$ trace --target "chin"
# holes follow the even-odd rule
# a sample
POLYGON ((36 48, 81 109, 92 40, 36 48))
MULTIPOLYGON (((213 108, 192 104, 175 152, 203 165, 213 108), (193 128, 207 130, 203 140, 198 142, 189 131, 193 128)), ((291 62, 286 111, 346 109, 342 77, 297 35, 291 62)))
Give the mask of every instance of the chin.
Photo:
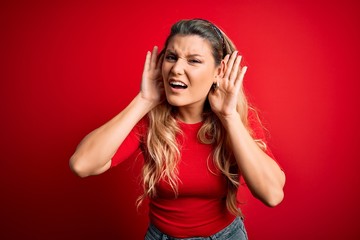
POLYGON ((171 99, 167 98, 167 102, 172 106, 179 107, 183 105, 183 103, 182 105, 179 101, 175 101, 171 99))
POLYGON ((180 107, 185 105, 184 100, 183 102, 180 98, 179 100, 179 97, 170 96, 166 96, 166 99, 167 101, 171 106, 180 107))

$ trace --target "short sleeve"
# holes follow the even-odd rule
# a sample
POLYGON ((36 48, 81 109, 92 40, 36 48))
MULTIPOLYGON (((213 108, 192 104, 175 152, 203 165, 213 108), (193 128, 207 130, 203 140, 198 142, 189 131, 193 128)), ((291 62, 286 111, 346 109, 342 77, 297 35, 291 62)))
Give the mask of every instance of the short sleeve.
POLYGON ((143 119, 139 121, 124 140, 122 144, 121 144, 111 160, 111 167, 113 167, 119 164, 132 156, 135 152, 139 150, 147 131, 148 122, 147 122, 145 118, 143 118, 143 119))

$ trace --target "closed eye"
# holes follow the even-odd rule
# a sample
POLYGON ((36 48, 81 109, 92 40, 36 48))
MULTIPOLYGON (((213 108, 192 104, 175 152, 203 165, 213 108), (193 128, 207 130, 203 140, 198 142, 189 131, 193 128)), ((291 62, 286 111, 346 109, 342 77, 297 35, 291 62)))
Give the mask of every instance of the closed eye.
POLYGON ((192 63, 201 63, 201 61, 197 59, 190 59, 189 62, 192 63))
POLYGON ((171 54, 167 54, 165 57, 166 60, 171 61, 176 61, 177 59, 177 57, 175 55, 171 54))

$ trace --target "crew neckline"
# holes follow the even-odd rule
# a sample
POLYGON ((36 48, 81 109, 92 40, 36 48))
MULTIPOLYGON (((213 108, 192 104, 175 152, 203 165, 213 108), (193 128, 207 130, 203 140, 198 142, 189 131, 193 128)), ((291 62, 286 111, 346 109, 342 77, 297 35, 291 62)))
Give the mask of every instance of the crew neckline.
POLYGON ((203 125, 204 121, 202 121, 194 123, 187 123, 182 121, 178 119, 177 120, 178 124, 185 127, 195 128, 199 127, 203 125))

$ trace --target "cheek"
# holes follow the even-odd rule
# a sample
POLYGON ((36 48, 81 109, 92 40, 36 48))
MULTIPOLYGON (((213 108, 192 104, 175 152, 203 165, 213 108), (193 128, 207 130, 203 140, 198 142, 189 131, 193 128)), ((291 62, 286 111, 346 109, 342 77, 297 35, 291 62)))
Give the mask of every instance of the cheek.
POLYGON ((168 75, 169 71, 169 67, 165 64, 163 64, 161 70, 162 77, 164 78, 164 81, 165 79, 168 75))
POLYGON ((196 89, 197 94, 201 95, 203 97, 207 96, 212 86, 213 82, 212 79, 210 82, 209 79, 203 79, 205 80, 197 83, 199 84, 197 84, 195 89, 196 89))
POLYGON ((201 84, 203 88, 209 90, 214 82, 216 82, 216 81, 215 77, 211 74, 205 74, 200 78, 198 78, 202 80, 199 83, 200 86, 201 84))

